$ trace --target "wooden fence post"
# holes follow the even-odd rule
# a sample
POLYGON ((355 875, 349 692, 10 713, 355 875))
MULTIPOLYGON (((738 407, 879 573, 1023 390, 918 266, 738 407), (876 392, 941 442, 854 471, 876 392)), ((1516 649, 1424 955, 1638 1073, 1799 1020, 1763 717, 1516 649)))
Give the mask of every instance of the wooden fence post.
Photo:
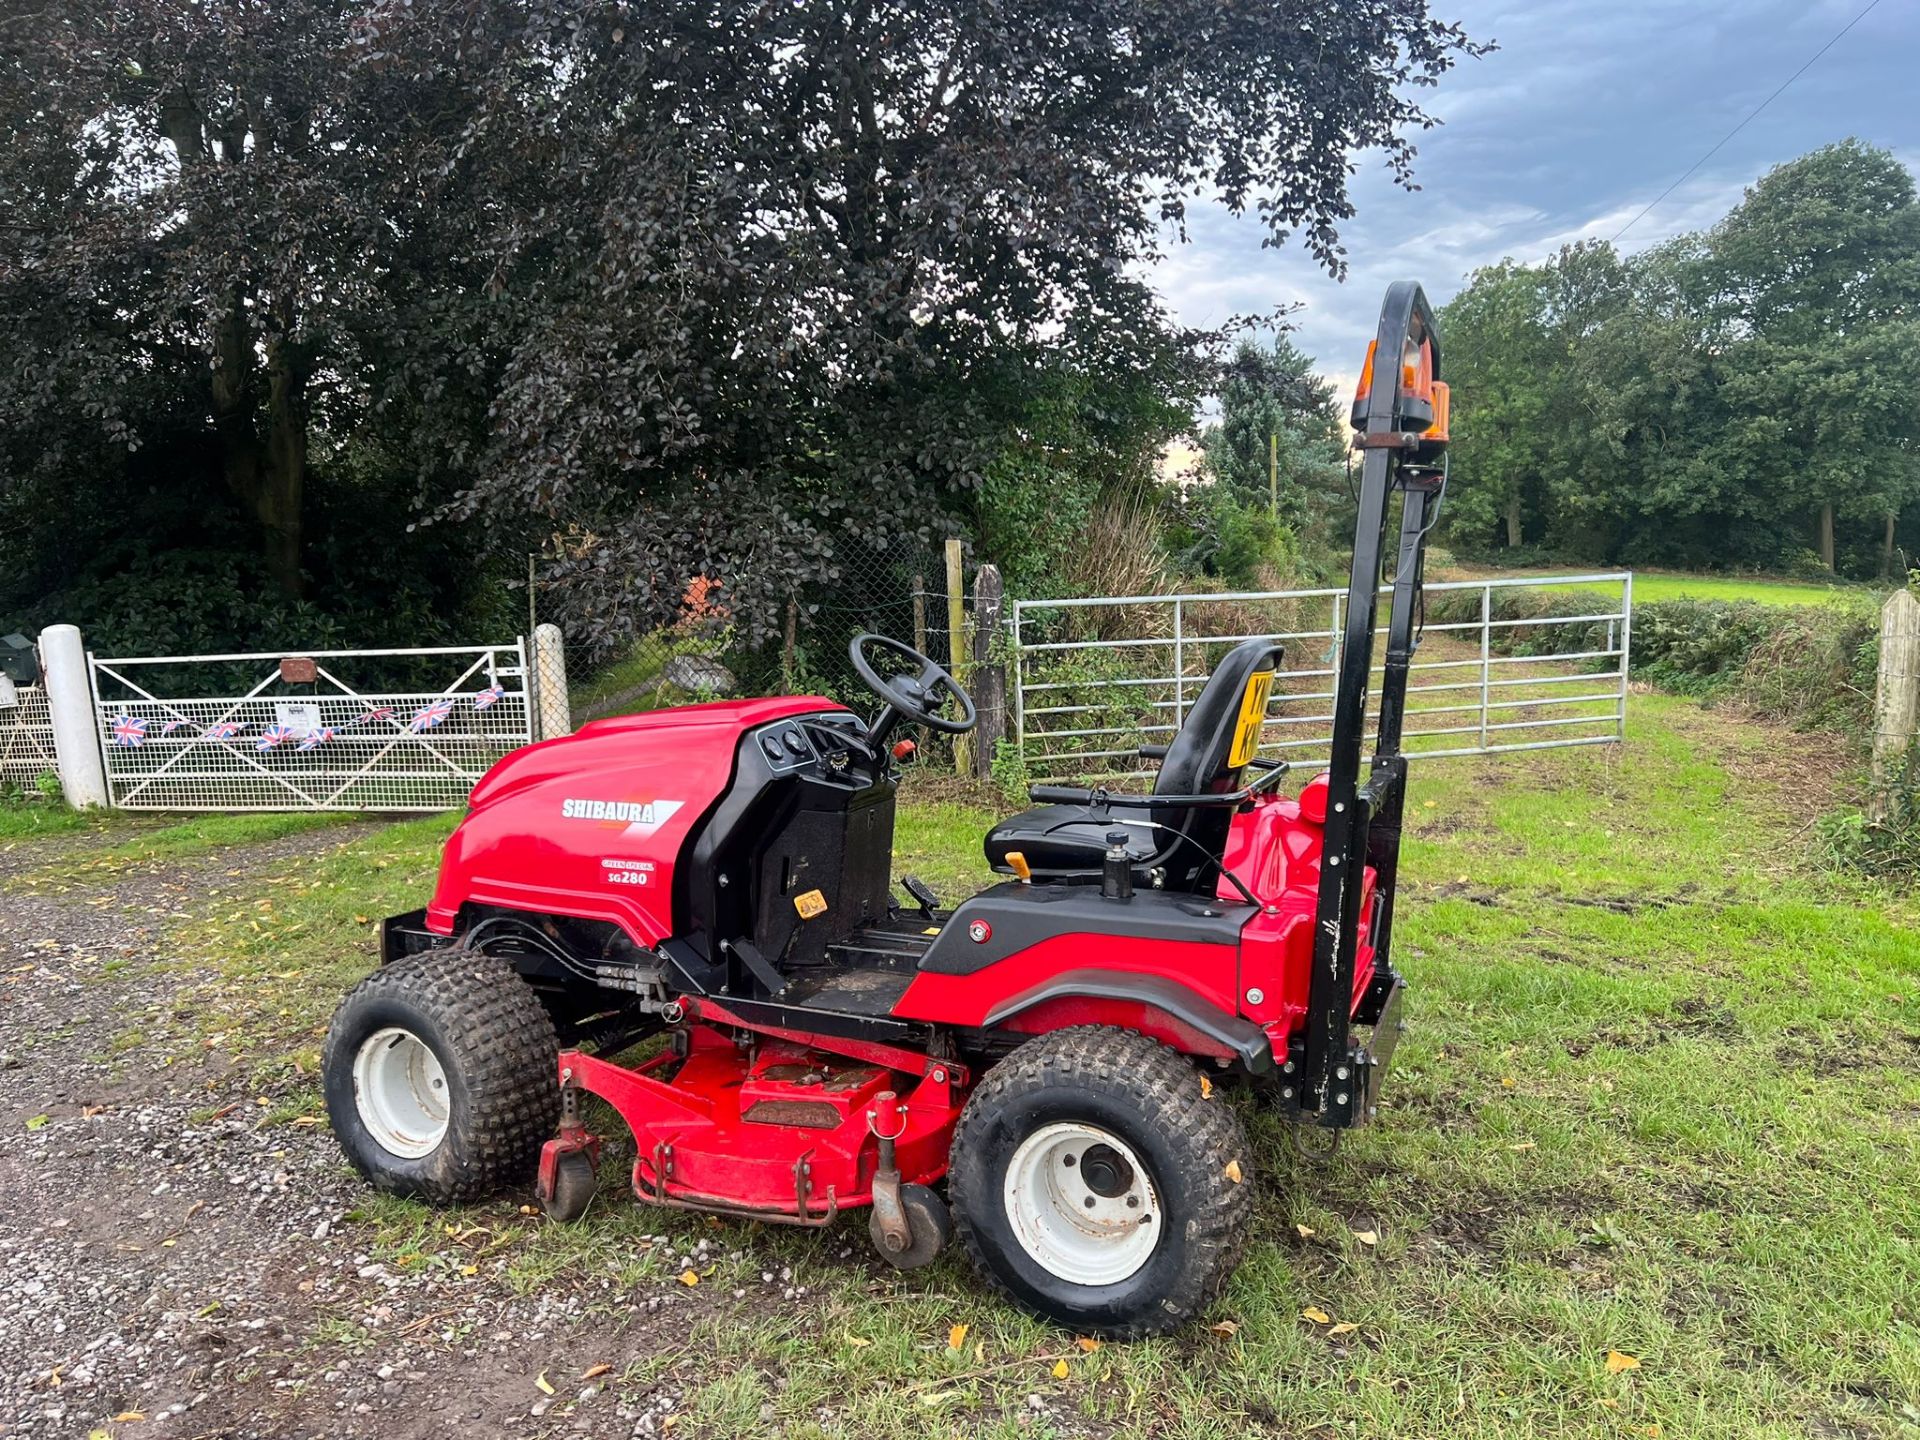
POLYGON ((790 596, 786 610, 781 673, 781 684, 783 692, 792 693, 795 687, 795 655, 797 644, 797 597, 790 596))
MULTIPOLYGON (((947 618, 949 637, 949 671, 963 687, 968 683, 965 672, 968 652, 964 600, 964 553, 962 540, 954 536, 945 542, 947 618)), ((954 757, 957 774, 964 776, 971 773, 971 749, 966 736, 955 736, 954 741, 954 757)))
POLYGON ((913 579, 912 609, 913 643, 915 649, 923 655, 927 653, 926 596, 926 583, 923 575, 915 575, 913 579))
POLYGON ((1003 583, 996 565, 983 564, 975 575, 974 596, 973 670, 968 685, 978 713, 978 723, 974 736, 974 772, 980 779, 990 778, 1000 742, 1007 733, 1006 716, 1007 682, 1005 663, 995 649, 1001 642, 1003 583))
POLYGON ((1920 732, 1920 600, 1904 587, 1889 598, 1882 610, 1873 738, 1872 787, 1867 814, 1873 823, 1884 823, 1895 814, 1898 788, 1910 779, 1908 761, 1920 732))

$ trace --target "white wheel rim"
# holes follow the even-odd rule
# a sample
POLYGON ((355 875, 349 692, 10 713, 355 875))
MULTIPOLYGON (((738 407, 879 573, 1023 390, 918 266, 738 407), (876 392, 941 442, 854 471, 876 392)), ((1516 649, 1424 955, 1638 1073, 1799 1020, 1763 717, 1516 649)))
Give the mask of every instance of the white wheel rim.
POLYGON ((1029 1136, 1016 1150, 1006 1172, 1003 1199, 1013 1233, 1028 1255, 1051 1274, 1070 1283, 1089 1286, 1111 1285, 1127 1279, 1143 1267, 1155 1249, 1164 1223, 1152 1178, 1131 1147, 1114 1135, 1090 1124, 1052 1123, 1029 1136))
POLYGON ((362 1123, 380 1146, 401 1158, 416 1159, 431 1153, 443 1140, 449 1124, 449 1099, 444 1069, 430 1047, 411 1031, 391 1026, 373 1034, 359 1046, 352 1069, 356 1105, 362 1123))

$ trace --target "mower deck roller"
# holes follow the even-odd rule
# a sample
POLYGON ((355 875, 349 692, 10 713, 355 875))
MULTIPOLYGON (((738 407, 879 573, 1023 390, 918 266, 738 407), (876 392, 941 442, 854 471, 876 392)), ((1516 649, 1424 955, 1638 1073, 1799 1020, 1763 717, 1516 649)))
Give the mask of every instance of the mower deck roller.
POLYGON ((341 1003, 324 1058, 329 1113, 350 1159, 379 1188, 452 1204, 531 1179, 550 1216, 574 1221, 589 1213, 609 1143, 588 1127, 585 1096, 606 1103, 631 1134, 631 1193, 650 1204, 815 1228, 862 1209, 879 1256, 902 1269, 928 1263, 956 1232, 985 1279, 1018 1304, 1081 1333, 1123 1337, 1169 1330, 1203 1312, 1244 1250, 1255 1178, 1228 1080, 1299 1125, 1337 1133, 1372 1116, 1397 1031, 1402 985, 1388 958, 1406 774, 1399 741, 1424 549, 1443 491, 1446 399, 1431 311, 1417 285, 1391 287, 1352 415, 1363 460, 1330 771, 1286 797, 1285 766, 1258 754, 1281 646, 1248 639, 1222 658, 1170 744, 1141 752, 1161 762, 1149 794, 1035 786, 1034 807, 991 828, 983 850, 1000 880, 948 910, 910 876, 898 903, 890 879, 900 724, 966 731, 974 706, 939 663, 883 636, 855 639, 852 663, 882 703, 871 720, 821 696, 696 705, 600 722, 505 757, 477 786, 426 907, 384 923, 381 968, 341 1003), (1378 589, 1395 497, 1400 503, 1386 661, 1370 770, 1361 778, 1378 589))

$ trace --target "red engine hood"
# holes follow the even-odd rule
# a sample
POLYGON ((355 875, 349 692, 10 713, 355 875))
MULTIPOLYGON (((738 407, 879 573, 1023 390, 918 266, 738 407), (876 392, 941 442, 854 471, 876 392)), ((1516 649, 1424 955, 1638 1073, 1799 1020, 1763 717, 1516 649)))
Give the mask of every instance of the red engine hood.
POLYGON ((693 705, 592 722, 575 734, 525 747, 497 762, 472 791, 469 814, 448 840, 426 922, 438 933, 451 933, 461 906, 469 903, 614 922, 640 944, 653 945, 673 933, 673 871, 690 832, 728 786, 741 733, 787 716, 845 709, 822 697, 783 697, 693 705))

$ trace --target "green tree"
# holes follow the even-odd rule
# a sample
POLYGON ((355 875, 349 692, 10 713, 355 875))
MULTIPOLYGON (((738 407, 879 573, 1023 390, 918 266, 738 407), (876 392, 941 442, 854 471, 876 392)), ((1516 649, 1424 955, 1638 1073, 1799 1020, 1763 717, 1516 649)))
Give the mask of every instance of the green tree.
POLYGON ((1573 552, 1603 543, 1592 533, 1596 516, 1590 496, 1608 480, 1599 470, 1598 404, 1588 352, 1600 330, 1619 313, 1625 299, 1625 273, 1611 245, 1585 243, 1564 248, 1543 264, 1527 267, 1508 260, 1478 271, 1443 311, 1444 366, 1453 394, 1449 535, 1469 549, 1483 549, 1498 541, 1510 550, 1532 545, 1573 552))
POLYGON ((1701 264, 1709 311, 1724 322, 1732 338, 1726 357, 1730 447, 1736 447, 1747 478, 1788 514, 1809 515, 1821 564, 1830 571, 1836 563, 1836 519, 1883 520, 1881 571, 1889 569, 1898 514, 1920 486, 1913 447, 1920 402, 1911 369, 1920 311, 1920 209, 1911 172, 1889 152, 1848 139, 1771 170, 1708 236, 1701 264))
POLYGON ((1445 514, 1451 535, 1465 537, 1470 548, 1481 549, 1501 526, 1506 548, 1517 549, 1526 542, 1526 518, 1544 505, 1550 395, 1555 378, 1545 319, 1545 277, 1542 270, 1506 260, 1478 271, 1440 314, 1443 370, 1452 394, 1449 494, 1445 514))
POLYGON ((1297 528, 1307 514, 1311 498, 1324 491, 1341 472, 1342 448, 1333 409, 1333 385, 1314 372, 1314 360, 1281 334, 1268 349, 1244 339, 1225 366, 1219 393, 1220 418, 1201 435, 1205 469, 1211 482, 1226 487, 1242 505, 1268 507, 1286 524, 1297 528))

